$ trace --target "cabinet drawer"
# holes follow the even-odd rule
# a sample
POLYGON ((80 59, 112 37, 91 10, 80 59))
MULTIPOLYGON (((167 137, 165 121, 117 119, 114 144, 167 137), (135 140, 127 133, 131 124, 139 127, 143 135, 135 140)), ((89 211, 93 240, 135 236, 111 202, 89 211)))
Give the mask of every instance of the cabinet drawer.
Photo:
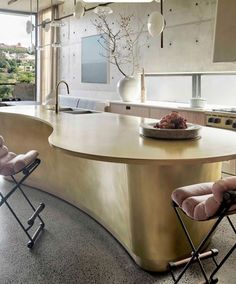
POLYGON ((236 175, 236 160, 230 160, 228 161, 224 161, 222 164, 222 172, 226 174, 235 175, 236 175))
POLYGON ((156 108, 151 107, 150 110, 150 117, 159 119, 167 114, 171 113, 172 111, 176 111, 182 116, 187 119, 187 122, 201 125, 205 125, 205 114, 200 112, 192 111, 188 111, 172 109, 164 108, 156 108))
POLYGON ((154 107, 156 108, 151 107, 150 110, 150 118, 154 118, 159 119, 166 115, 172 111, 174 110, 170 109, 162 108, 158 108, 154 107))
POLYGON ((138 106, 134 106, 130 104, 115 104, 111 103, 110 106, 110 112, 115 113, 129 115, 135 116, 144 117, 148 118, 149 116, 149 109, 148 107, 138 106))
POLYGON ((195 124, 198 124, 204 126, 205 124, 205 114, 200 112, 194 111, 190 112, 192 111, 179 111, 180 115, 181 115, 187 119, 187 122, 195 124))

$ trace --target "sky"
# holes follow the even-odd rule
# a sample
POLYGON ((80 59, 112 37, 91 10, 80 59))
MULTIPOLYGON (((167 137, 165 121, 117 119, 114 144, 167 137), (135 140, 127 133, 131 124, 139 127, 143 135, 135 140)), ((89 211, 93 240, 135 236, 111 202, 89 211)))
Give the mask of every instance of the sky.
POLYGON ((18 15, 4 14, 0 13, 0 43, 3 43, 11 45, 15 45, 20 42, 23 47, 30 47, 31 45, 31 35, 26 33, 26 24, 27 20, 31 20, 31 17, 28 15, 18 15))

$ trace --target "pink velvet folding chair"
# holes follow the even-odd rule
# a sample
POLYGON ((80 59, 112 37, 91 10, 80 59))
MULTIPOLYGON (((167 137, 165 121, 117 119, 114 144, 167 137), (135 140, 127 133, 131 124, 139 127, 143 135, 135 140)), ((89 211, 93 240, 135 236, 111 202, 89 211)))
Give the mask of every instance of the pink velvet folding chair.
POLYGON ((169 262, 169 268, 175 284, 178 283, 192 263, 197 261, 199 265, 204 278, 205 283, 217 283, 219 279, 215 278, 216 274, 228 258, 233 252, 236 246, 236 242, 232 247, 218 264, 215 258, 219 251, 213 248, 209 251, 201 253, 208 241, 222 220, 222 219, 226 217, 235 235, 236 233, 235 228, 229 216, 230 215, 236 213, 236 177, 230 177, 214 182, 195 184, 179 188, 177 188, 172 194, 173 206, 178 219, 184 231, 192 250, 191 257, 175 262, 169 262), (205 238, 201 241, 198 247, 195 247, 179 211, 183 212, 190 218, 199 222, 212 219, 216 219, 216 222, 215 222, 205 238), (209 257, 212 257, 216 267, 208 277, 203 265, 201 260, 209 257), (184 267, 177 277, 174 276, 173 268, 183 265, 186 265, 184 267))
POLYGON ((4 196, 0 190, 0 207, 5 203, 19 224, 29 238, 28 248, 32 248, 34 244, 37 237, 44 227, 45 225, 42 219, 39 215, 45 207, 44 203, 41 203, 37 209, 33 206, 29 199, 26 195, 21 187, 22 184, 37 167, 40 163, 40 159, 37 158, 38 152, 34 150, 29 151, 25 154, 16 155, 15 153, 9 152, 7 147, 4 144, 4 140, 2 136, 0 136, 0 175, 5 176, 10 176, 14 184, 13 188, 4 196), (9 204, 8 200, 17 189, 21 192, 24 197, 31 208, 32 208, 33 212, 32 216, 27 220, 27 226, 24 226, 13 209, 9 204), (29 230, 34 224, 36 218, 39 218, 40 224, 37 229, 31 237, 29 230), (14 177, 17 173, 21 176, 19 181, 14 177))

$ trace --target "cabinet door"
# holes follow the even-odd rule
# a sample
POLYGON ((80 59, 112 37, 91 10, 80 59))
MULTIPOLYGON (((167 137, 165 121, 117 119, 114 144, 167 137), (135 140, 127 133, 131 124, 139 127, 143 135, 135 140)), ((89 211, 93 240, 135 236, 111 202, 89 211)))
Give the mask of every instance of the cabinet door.
POLYGON ((204 127, 205 123, 205 114, 197 111, 181 111, 183 110, 179 111, 180 115, 181 115, 187 119, 187 122, 196 124, 203 125, 204 127))
POLYGON ((236 175, 236 160, 230 160, 228 161, 224 161, 222 164, 222 173, 232 175, 236 175))
POLYGON ((218 0, 217 5, 217 12, 215 28, 214 52, 213 57, 213 62, 232 62, 236 61, 236 39, 235 35, 236 31, 236 23, 235 19, 236 1, 234 0, 218 0))
POLYGON ((149 116, 149 109, 148 107, 132 105, 133 104, 122 104, 110 103, 110 112, 115 113, 129 115, 135 116, 144 117, 148 118, 149 116))
POLYGON ((159 119, 172 111, 178 111, 180 115, 187 119, 187 122, 201 125, 205 125, 205 114, 200 112, 192 111, 179 110, 175 109, 161 108, 152 108, 154 107, 150 108, 150 117, 159 119))
POLYGON ((150 110, 150 118, 154 118, 159 119, 161 118, 172 111, 173 111, 173 109, 163 108, 151 107, 150 110))

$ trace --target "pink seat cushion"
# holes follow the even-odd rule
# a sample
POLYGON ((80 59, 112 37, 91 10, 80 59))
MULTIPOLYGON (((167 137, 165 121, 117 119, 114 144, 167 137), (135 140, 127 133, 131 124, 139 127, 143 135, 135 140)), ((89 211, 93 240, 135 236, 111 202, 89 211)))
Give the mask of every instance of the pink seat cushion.
POLYGON ((222 179, 215 182, 212 188, 212 191, 216 200, 219 202, 221 202, 223 198, 223 193, 226 191, 232 190, 236 190, 236 177, 227 177, 229 178, 222 179))
POLYGON ((213 196, 213 194, 205 194, 207 195, 195 196, 186 198, 182 204, 182 208, 187 215, 191 218, 197 220, 204 220, 208 219, 215 214, 218 208, 219 208, 219 204, 216 201, 213 196))
POLYGON ((38 156, 38 152, 34 150, 29 151, 25 154, 16 155, 15 153, 9 152, 8 153, 8 149, 4 144, 4 140, 2 136, 0 136, 0 175, 9 176, 9 175, 13 175, 21 171, 27 166, 33 162, 37 157, 38 156))
POLYGON ((2 171, 6 164, 15 157, 16 157, 16 154, 7 151, 4 156, 3 155, 0 159, 0 175, 2 171))
POLYGON ((4 143, 4 140, 2 136, 0 136, 0 147, 2 147, 4 143))
POLYGON ((212 188, 213 182, 207 182, 209 183, 205 183, 195 184, 179 188, 175 190, 172 194, 172 200, 181 207, 184 200, 189 197, 194 196, 199 196, 212 193, 212 188))
MULTIPOLYGON (((191 218, 195 220, 206 220, 214 216, 221 204, 224 192, 230 190, 236 190, 236 177, 226 178, 227 179, 220 180, 214 183, 211 182, 207 183, 194 184, 176 189, 172 194, 172 200, 191 218)), ((236 204, 230 208, 230 211, 236 209, 236 204)))
MULTIPOLYGON (((220 180, 216 181, 213 186, 212 189, 213 194, 215 199, 216 199, 218 203, 221 203, 223 198, 223 193, 227 191, 236 191, 236 177, 230 177, 220 180)), ((232 205, 229 210, 230 211, 236 210, 236 204, 234 205, 232 205)))
POLYGON ((6 162, 4 166, 0 171, 0 174, 6 176, 13 175, 19 172, 34 161, 37 157, 38 156, 38 152, 34 150, 32 150, 24 154, 16 155, 11 159, 6 162))
POLYGON ((8 149, 5 145, 1 145, 3 146, 0 146, 0 158, 1 158, 8 154, 8 149))

